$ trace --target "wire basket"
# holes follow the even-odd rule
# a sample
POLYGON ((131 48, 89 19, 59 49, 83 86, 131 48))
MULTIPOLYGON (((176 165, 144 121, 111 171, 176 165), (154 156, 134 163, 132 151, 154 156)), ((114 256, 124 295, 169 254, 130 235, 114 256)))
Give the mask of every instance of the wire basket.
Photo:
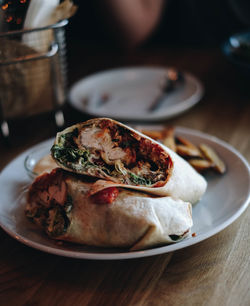
POLYGON ((18 118, 23 118, 42 113, 54 111, 57 126, 62 126, 64 122, 63 114, 60 107, 65 103, 67 82, 66 78, 67 74, 66 57, 65 27, 68 22, 66 19, 55 24, 45 27, 33 29, 13 31, 4 33, 0 33, 0 117, 1 131, 4 137, 9 137, 8 120, 18 118))

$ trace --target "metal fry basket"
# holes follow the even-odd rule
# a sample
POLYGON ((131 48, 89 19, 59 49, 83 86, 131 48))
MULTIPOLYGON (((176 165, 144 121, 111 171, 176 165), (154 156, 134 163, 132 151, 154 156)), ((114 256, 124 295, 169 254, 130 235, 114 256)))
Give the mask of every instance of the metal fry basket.
POLYGON ((17 118, 21 118, 47 112, 54 112, 55 116, 55 122, 58 127, 64 125, 64 117, 61 108, 66 99, 67 74, 66 57, 65 27, 69 21, 63 20, 55 24, 46 27, 0 33, 0 117, 1 131, 4 137, 8 137, 9 133, 8 120, 17 118))

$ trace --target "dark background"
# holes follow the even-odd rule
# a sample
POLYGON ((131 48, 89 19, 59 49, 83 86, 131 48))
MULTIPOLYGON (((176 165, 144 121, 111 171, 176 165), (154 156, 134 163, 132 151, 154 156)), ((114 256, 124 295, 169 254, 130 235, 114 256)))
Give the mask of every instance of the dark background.
MULTIPOLYGON (((229 35, 248 29, 249 26, 245 24, 242 17, 237 13, 228 0, 212 0, 208 1, 194 0, 169 0, 165 6, 162 13, 161 19, 157 27, 151 36, 139 47, 150 47, 156 45, 186 45, 199 47, 220 45, 229 35)), ((96 46, 100 46, 108 48, 114 48, 119 47, 110 32, 110 28, 105 24, 103 16, 108 13, 108 10, 98 10, 97 1, 78 1, 74 1, 78 6, 78 11, 71 19, 68 29, 68 41, 79 40, 89 45, 96 46)), ((246 14, 250 14, 250 1, 242 1, 246 7, 246 14)))

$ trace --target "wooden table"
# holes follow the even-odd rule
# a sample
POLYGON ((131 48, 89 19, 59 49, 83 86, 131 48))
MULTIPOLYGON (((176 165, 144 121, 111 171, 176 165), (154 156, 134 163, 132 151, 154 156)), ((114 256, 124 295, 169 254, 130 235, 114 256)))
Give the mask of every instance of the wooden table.
MULTIPOLYGON (((200 243, 172 253, 143 258, 117 261, 98 261, 71 259, 48 254, 28 247, 10 237, 0 228, 0 305, 193 305, 249 305, 250 301, 250 258, 249 254, 250 248, 250 210, 248 209, 237 221, 218 234, 200 243)), ((171 125, 188 127, 212 134, 229 143, 242 153, 250 162, 250 94, 249 79, 244 77, 224 58, 219 49, 156 48, 141 50, 128 54, 122 54, 117 51, 103 51, 86 49, 86 47, 75 44, 69 49, 69 80, 71 84, 82 77, 98 71, 115 67, 139 65, 166 65, 189 71, 201 79, 205 87, 205 97, 193 109, 178 117, 164 122, 171 125)), ((0 154, 0 165, 1 169, 16 156, 29 147, 47 138, 56 135, 52 117, 48 115, 28 120, 13 132, 12 146, 6 147, 1 141, 0 154)), ((65 115, 67 125, 87 119, 84 115, 80 114, 67 105, 65 115)))

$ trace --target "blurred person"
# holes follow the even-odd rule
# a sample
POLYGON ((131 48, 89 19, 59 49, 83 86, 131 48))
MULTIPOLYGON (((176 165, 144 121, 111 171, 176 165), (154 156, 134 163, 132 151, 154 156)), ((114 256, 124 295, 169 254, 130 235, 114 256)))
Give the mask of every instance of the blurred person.
POLYGON ((79 10, 74 18, 72 30, 77 35, 79 39, 83 39, 98 43, 116 44, 124 48, 133 48, 145 44, 182 44, 211 45, 220 43, 230 35, 237 32, 250 28, 250 0, 213 0, 207 1, 203 0, 104 0, 100 1, 94 0, 92 1, 75 1, 79 6, 79 10))

